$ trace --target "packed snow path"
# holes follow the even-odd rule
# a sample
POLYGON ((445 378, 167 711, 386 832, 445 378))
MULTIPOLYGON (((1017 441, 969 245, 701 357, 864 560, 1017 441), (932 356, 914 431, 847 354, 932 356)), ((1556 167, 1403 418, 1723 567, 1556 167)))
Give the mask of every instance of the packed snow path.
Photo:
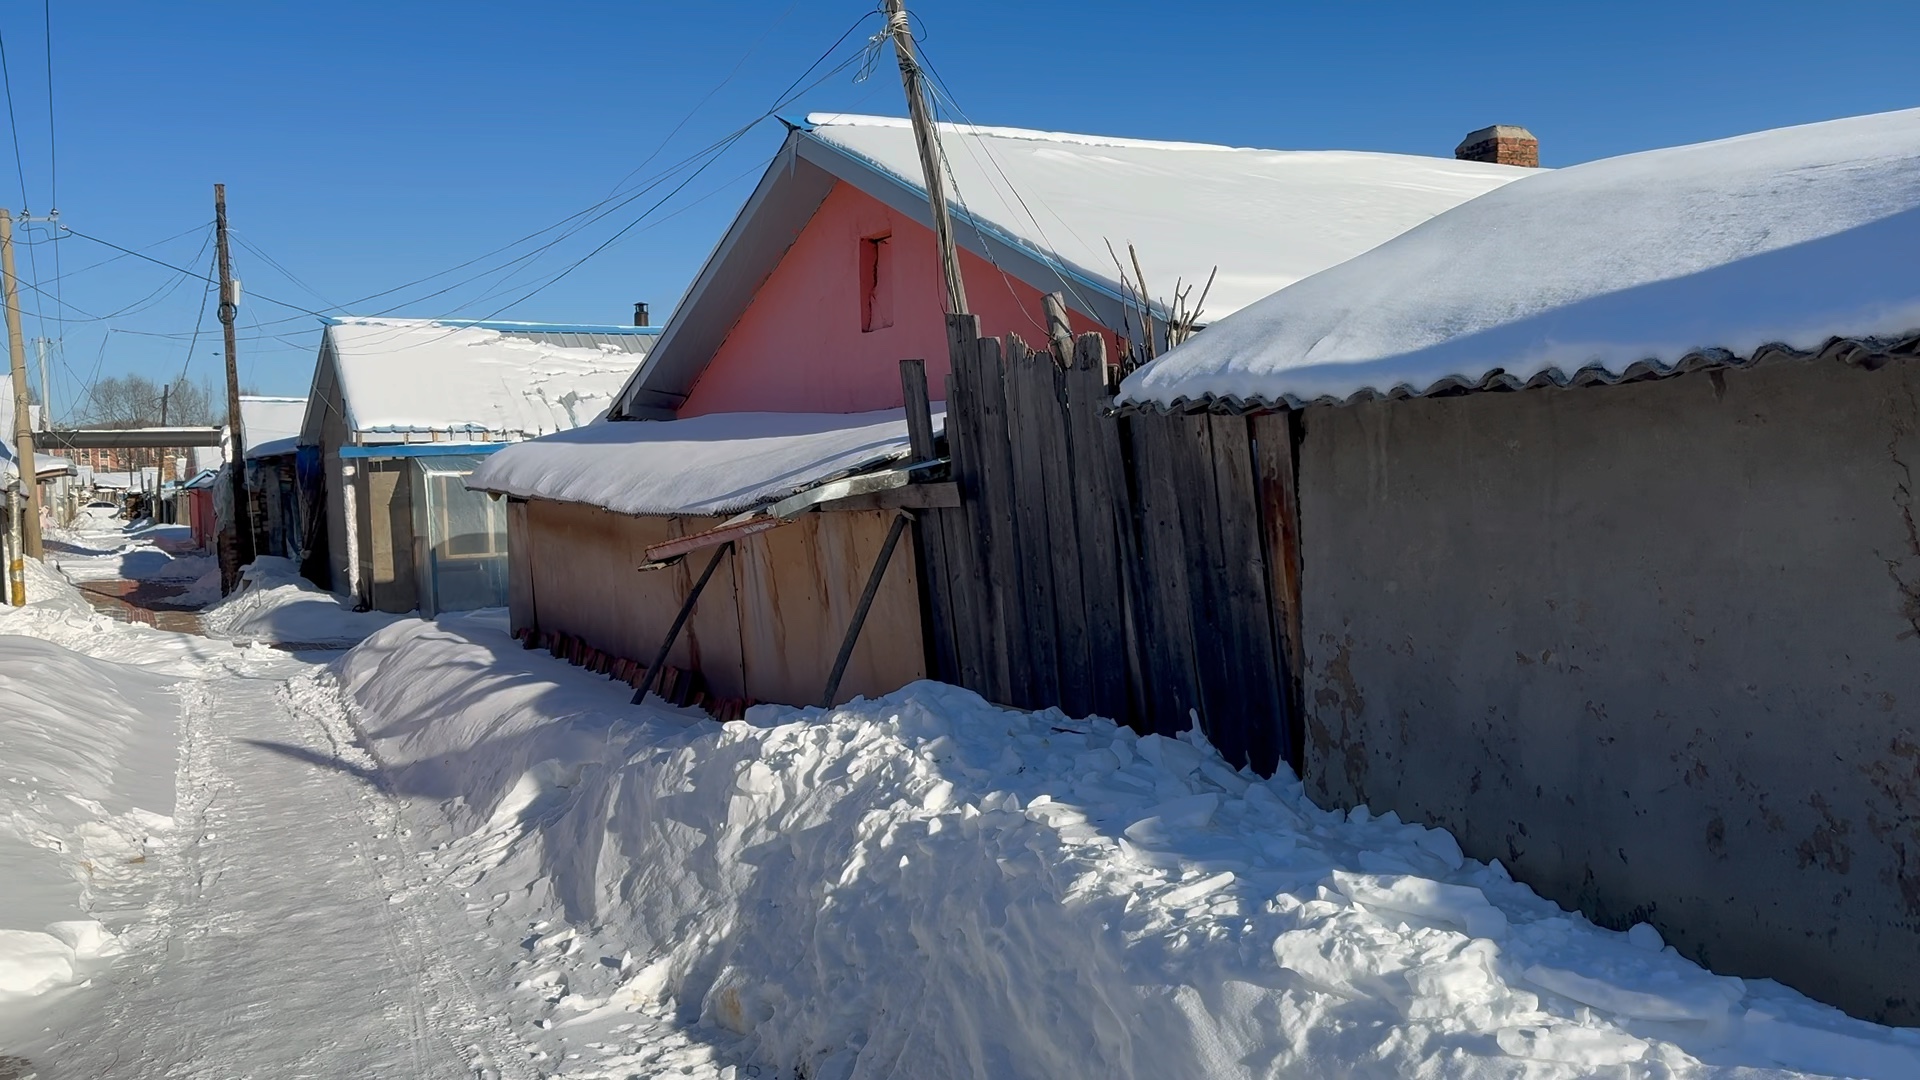
POLYGON ((193 683, 184 689, 178 800, 178 845, 168 883, 154 910, 162 939, 128 960, 106 990, 98 1012, 64 1034, 43 1060, 49 1075, 83 1077, 464 1077, 500 1075, 495 1063, 498 1026, 460 974, 465 945, 434 931, 468 926, 463 916, 437 910, 438 890, 418 889, 416 865, 392 801, 368 778, 369 761, 317 718, 290 710, 284 679, 309 666, 295 660, 259 656, 248 673, 193 683))

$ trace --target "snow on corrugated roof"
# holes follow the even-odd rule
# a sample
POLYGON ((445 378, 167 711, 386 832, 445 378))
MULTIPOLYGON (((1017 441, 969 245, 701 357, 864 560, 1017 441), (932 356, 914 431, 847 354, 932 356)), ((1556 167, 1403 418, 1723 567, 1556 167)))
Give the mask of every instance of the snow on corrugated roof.
POLYGON ((363 434, 463 430, 514 436, 534 436, 578 427, 602 416, 641 356, 635 351, 607 343, 593 349, 544 343, 522 333, 429 320, 368 318, 336 320, 326 330, 333 343, 350 427, 363 434))
POLYGON ((1920 328, 1920 271, 1911 254, 1920 247, 1920 109, 1846 119, 1607 159, 1532 177, 1467 203, 1352 261, 1288 288, 1215 325, 1125 380, 1121 402, 1171 407, 1200 402, 1291 404, 1464 386, 1615 379, 1636 367, 1667 371, 1692 357, 1752 358, 1774 345, 1796 354, 1825 351, 1833 339, 1901 338, 1920 328))
MULTIPOLYGON (((829 479, 906 458, 910 448, 902 409, 856 414, 726 413, 666 421, 601 422, 500 449, 466 478, 469 489, 547 500, 581 503, 633 515, 728 515, 774 501, 829 479)), ((936 431, 945 413, 935 406, 936 431)))
POLYGON ((243 434, 248 458, 291 452, 302 429, 307 408, 307 397, 242 395, 240 399, 243 434))
MULTIPOLYGON (((1119 275, 1106 243, 1125 260, 1128 243, 1136 245, 1153 296, 1171 295, 1176 278, 1201 283, 1216 265, 1220 270, 1204 307, 1209 317, 1223 316, 1301 278, 1356 256, 1443 211, 1538 170, 1444 158, 1348 151, 1283 151, 1103 137, 998 127, 941 124, 942 142, 953 177, 949 198, 1005 236, 1038 252, 1051 252, 1077 275, 1118 291, 1119 275)), ((909 120, 818 112, 808 117, 812 137, 866 161, 918 190, 923 176, 909 120)))

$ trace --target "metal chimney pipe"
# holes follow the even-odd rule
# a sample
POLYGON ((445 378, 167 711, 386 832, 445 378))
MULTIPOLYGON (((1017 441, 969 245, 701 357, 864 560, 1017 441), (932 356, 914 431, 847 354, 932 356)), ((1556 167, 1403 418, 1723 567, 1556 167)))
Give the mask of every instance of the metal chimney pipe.
POLYGON ((650 325, 649 308, 647 302, 635 302, 634 307, 634 320, 633 325, 637 327, 645 327, 650 325))

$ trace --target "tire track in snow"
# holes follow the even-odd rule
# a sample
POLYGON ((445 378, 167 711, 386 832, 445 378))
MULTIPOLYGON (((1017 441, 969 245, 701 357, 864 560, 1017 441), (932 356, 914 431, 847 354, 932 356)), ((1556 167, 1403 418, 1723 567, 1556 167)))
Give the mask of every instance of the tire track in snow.
POLYGON ((439 920, 431 898, 402 880, 415 863, 392 799, 372 781, 371 759, 341 735, 344 726, 292 699, 280 679, 300 669, 283 660, 261 666, 253 677, 224 673, 183 687, 174 847, 166 854, 168 882, 150 911, 142 944, 109 979, 94 1013, 57 1039, 44 1060, 49 1077, 326 1077, 495 1078, 510 1060, 501 1020, 491 1015, 460 972, 468 923, 439 920))

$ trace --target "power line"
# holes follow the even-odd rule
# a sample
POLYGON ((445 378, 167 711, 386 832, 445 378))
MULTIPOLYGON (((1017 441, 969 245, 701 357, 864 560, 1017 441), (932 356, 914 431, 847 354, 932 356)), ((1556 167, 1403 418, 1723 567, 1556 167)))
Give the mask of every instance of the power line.
POLYGON ((0 33, 0 81, 4 86, 17 173, 19 181, 23 208, 28 205, 27 185, 24 173, 24 161, 19 140, 19 129, 11 90, 10 69, 7 63, 4 42, 4 35, 0 33))
MULTIPOLYGON (((53 51, 51 27, 50 0, 43 0, 43 22, 45 27, 48 127, 50 166, 50 186, 49 217, 58 222, 58 181, 56 124, 54 104, 53 51)), ((63 303, 62 268, 60 246, 56 243, 53 250, 55 277, 53 281, 56 303, 63 303)))
MULTIPOLYGON (((125 247, 63 225, 62 230, 67 234, 93 242, 202 281, 216 283, 214 279, 125 247)), ((324 319, 329 318, 323 313, 257 292, 249 295, 261 300, 302 313, 324 319)))
MULTIPOLYGON (((539 247, 440 289, 370 314, 375 317, 452 292, 461 287, 518 266, 524 269, 562 243, 642 197, 693 163, 706 158, 693 174, 609 240, 509 305, 518 304, 562 279, 635 226, 684 187, 755 126, 774 115, 798 97, 849 67, 859 57, 858 53, 797 91, 802 82, 832 56, 863 23, 878 12, 870 8, 854 20, 840 36, 780 92, 773 105, 742 127, 680 160, 628 193, 618 190, 660 153, 659 149, 618 184, 614 193, 596 203, 513 242, 445 270, 350 302, 354 306, 402 291, 465 268, 557 229, 564 231, 539 247)), ((284 318, 261 323, 262 327, 293 321, 284 318)), ((685 119, 673 129, 674 133, 684 127, 685 119)))

